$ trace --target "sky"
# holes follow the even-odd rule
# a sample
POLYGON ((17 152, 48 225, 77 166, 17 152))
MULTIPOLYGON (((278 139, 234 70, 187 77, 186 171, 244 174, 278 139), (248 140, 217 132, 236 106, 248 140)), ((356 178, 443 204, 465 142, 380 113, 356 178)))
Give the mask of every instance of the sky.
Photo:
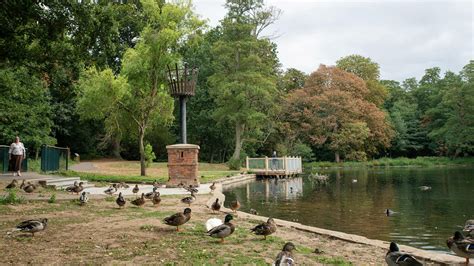
MULTIPOLYGON (((278 46, 278 55, 283 68, 294 68, 310 73, 316 70, 320 64, 335 65, 339 58, 353 54, 369 57, 380 65, 381 78, 401 81, 413 77, 420 79, 427 68, 440 67, 443 73, 447 71, 459 72, 470 60, 474 60, 474 47, 473 18, 474 8, 473 1, 457 0, 369 0, 363 1, 345 0, 267 0, 265 5, 278 7, 282 12, 280 18, 262 34, 270 37, 278 46)), ((211 26, 216 26, 226 13, 224 6, 225 0, 194 0, 195 11, 203 18, 208 19, 211 26)))

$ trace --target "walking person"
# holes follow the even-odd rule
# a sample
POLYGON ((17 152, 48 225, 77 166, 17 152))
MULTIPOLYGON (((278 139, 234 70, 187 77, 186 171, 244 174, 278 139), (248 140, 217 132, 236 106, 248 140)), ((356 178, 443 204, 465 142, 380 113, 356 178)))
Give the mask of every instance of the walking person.
POLYGON ((16 135, 15 141, 10 145, 9 152, 9 158, 11 167, 13 172, 13 176, 17 176, 15 175, 21 176, 21 167, 23 159, 26 157, 26 151, 24 146, 22 142, 20 142, 20 138, 16 135))

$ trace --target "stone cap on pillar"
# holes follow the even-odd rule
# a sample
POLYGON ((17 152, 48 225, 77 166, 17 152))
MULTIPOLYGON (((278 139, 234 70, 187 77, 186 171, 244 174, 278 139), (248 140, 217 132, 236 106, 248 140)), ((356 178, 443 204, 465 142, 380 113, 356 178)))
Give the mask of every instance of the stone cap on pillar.
POLYGON ((198 150, 200 149, 199 145, 191 144, 174 144, 172 145, 168 145, 167 144, 166 149, 198 149, 198 150))

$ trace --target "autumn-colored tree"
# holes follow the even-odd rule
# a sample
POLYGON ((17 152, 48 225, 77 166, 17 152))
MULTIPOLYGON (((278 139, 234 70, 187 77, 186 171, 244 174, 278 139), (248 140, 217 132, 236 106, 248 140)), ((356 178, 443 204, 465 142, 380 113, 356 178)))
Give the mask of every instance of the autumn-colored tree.
POLYGON ((285 117, 286 125, 290 132, 316 145, 326 145, 335 153, 335 160, 339 161, 341 156, 347 159, 364 159, 368 155, 372 155, 380 149, 389 146, 393 131, 387 121, 385 113, 369 100, 371 95, 364 81, 355 75, 344 71, 338 68, 321 65, 318 70, 310 75, 305 84, 304 88, 289 93, 285 101, 285 117))

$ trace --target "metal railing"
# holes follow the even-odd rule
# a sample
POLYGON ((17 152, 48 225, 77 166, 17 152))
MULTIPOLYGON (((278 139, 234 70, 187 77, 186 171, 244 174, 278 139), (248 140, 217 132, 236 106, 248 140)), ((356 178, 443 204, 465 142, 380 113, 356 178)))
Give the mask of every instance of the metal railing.
POLYGON ((51 171, 68 170, 68 166, 69 162, 70 152, 69 148, 65 148, 45 145, 43 145, 41 151, 41 171, 46 172, 51 171))
POLYGON ((246 157, 246 167, 248 171, 263 172, 269 174, 275 173, 288 174, 298 174, 302 172, 302 161, 301 157, 286 156, 282 157, 274 157, 252 158, 246 157))
MULTIPOLYGON (((10 146, 4 145, 0 145, 0 173, 5 173, 9 171, 10 162, 8 153, 10 146)), ((26 154, 25 158, 23 158, 21 169, 22 172, 26 172, 28 169, 28 149, 24 149, 26 150, 26 154)))

